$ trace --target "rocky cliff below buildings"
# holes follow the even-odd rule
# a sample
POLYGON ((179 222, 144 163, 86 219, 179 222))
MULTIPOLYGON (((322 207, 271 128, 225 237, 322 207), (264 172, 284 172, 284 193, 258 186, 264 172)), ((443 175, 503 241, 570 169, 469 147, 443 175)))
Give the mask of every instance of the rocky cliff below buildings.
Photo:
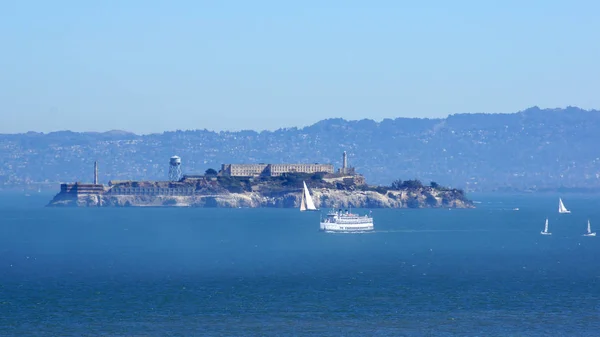
MULTIPOLYGON (((51 202, 50 206, 66 206, 93 207, 97 206, 112 207, 120 207, 145 206, 154 207, 167 206, 200 207, 245 208, 271 207, 278 208, 295 208, 299 207, 301 196, 300 192, 271 196, 256 192, 243 192, 209 196, 202 195, 182 196, 110 195, 80 195, 72 197, 58 196, 51 202)), ((451 192, 401 191, 389 191, 385 194, 373 191, 350 191, 324 189, 313 191, 313 201, 318 208, 434 208, 438 207, 459 208, 473 208, 472 202, 463 198, 458 197, 451 192)))
POLYGON ((54 197, 48 206, 103 207, 199 207, 248 208, 268 207, 281 208, 296 208, 300 205, 302 194, 302 182, 305 181, 310 188, 313 200, 317 208, 434 208, 474 208, 472 201, 468 200, 462 190, 441 187, 434 183, 430 186, 424 186, 416 180, 403 182, 397 181, 388 187, 363 185, 360 177, 326 179, 322 177, 292 177, 263 180, 243 179, 229 177, 207 178, 176 182, 119 182, 111 184, 103 194, 89 193, 75 193, 62 191, 54 197))

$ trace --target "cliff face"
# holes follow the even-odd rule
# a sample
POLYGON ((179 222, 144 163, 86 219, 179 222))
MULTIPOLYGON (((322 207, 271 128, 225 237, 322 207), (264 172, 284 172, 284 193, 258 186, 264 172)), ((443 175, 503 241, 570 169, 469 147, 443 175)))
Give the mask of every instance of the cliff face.
MULTIPOLYGON (((127 195, 83 195, 75 196, 58 193, 48 206, 111 207, 159 207, 163 206, 178 207, 211 207, 234 208, 244 207, 255 208, 261 207, 294 208, 299 207, 301 198, 301 192, 275 193, 242 192, 238 193, 225 193, 215 196, 204 196, 200 195, 186 196, 149 196, 127 195)), ((427 188, 380 193, 373 191, 353 191, 322 188, 311 191, 314 202, 317 207, 322 209, 329 208, 430 208, 442 207, 455 208, 474 208, 473 203, 454 190, 444 191, 438 191, 427 188)))

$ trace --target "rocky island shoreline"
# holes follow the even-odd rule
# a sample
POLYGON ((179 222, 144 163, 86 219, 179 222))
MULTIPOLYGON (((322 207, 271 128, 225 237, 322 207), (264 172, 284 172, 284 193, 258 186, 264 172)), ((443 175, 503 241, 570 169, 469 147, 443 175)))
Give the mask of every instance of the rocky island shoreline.
POLYGON ((343 176, 318 173, 314 174, 293 173, 274 177, 238 177, 213 175, 193 176, 185 176, 179 181, 111 181, 108 185, 75 183, 61 185, 61 190, 48 205, 54 207, 197 207, 252 208, 266 207, 281 208, 295 208, 300 206, 303 182, 307 184, 316 207, 323 209, 332 208, 474 208, 473 202, 467 198, 463 190, 442 187, 434 182, 425 186, 419 180, 395 181, 389 186, 369 186, 360 175, 343 176))

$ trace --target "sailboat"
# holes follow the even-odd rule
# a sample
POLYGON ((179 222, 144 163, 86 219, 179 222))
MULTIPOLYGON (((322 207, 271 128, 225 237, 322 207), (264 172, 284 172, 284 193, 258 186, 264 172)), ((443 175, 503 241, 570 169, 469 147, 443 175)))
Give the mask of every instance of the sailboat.
POLYGON ((545 224, 544 230, 542 231, 541 232, 542 235, 550 235, 553 233, 548 232, 548 219, 546 219, 545 224))
POLYGON ((586 236, 596 236, 596 232, 591 232, 591 227, 590 222, 588 219, 587 228, 587 233, 583 235, 586 236))
POLYGON ((566 208, 563 203, 561 198, 559 198, 559 205, 558 212, 561 213, 571 213, 571 211, 566 208))
POLYGON ((318 211, 318 210, 315 206, 309 191, 305 182, 303 180, 303 190, 302 197, 300 205, 300 211, 318 211))

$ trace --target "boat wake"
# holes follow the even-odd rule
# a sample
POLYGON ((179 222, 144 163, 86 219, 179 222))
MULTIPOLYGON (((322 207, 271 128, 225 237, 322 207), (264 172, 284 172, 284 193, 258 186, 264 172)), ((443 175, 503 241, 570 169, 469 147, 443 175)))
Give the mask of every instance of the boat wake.
POLYGON ((426 229, 418 230, 406 229, 404 230, 377 230, 373 232, 380 233, 416 233, 437 232, 493 232, 498 230, 480 229, 426 229))

